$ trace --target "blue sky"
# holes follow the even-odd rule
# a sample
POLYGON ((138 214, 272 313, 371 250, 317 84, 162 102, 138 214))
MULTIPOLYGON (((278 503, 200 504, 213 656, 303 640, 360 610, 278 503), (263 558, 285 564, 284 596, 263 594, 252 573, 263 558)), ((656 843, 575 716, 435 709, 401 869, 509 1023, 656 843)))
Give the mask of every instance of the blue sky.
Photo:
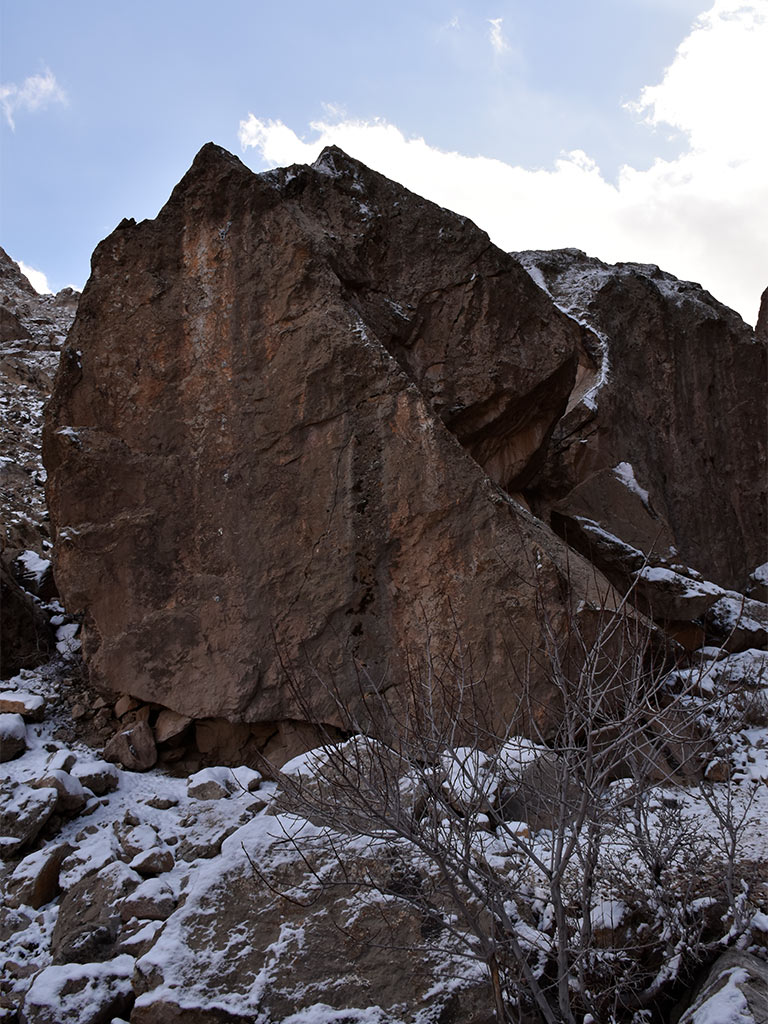
POLYGON ((240 155, 253 170, 315 156, 320 144, 332 141, 430 198, 470 215, 505 249, 576 245, 601 258, 651 261, 703 283, 753 322, 768 270, 763 248, 768 229, 751 208, 768 197, 753 166, 766 151, 743 152, 749 115, 757 135, 768 86, 759 102, 750 93, 761 86, 768 53, 768 0, 612 0, 533 0, 455 4, 430 0, 382 4, 295 2, 163 0, 125 2, 1 0, 2 193, 0 242, 13 257, 44 273, 52 289, 85 283, 92 248, 125 216, 154 217, 202 144, 210 139, 240 155), (727 98, 713 117, 706 76, 717 79, 727 98))

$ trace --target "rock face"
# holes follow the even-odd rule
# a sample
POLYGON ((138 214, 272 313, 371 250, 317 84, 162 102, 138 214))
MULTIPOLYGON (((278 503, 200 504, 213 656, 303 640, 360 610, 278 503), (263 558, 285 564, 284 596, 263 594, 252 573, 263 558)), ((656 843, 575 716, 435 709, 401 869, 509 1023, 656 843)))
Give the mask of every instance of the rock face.
MULTIPOLYGON (((221 717, 241 722, 309 719, 337 724, 334 685, 345 705, 354 704, 370 677, 401 684, 424 663, 427 640, 437 670, 461 670, 457 641, 507 713, 515 703, 512 665, 522 646, 541 644, 536 604, 542 600, 557 629, 569 604, 568 587, 581 598, 595 592, 594 573, 509 495, 534 478, 573 387, 583 329, 555 308, 514 259, 497 250, 474 225, 425 201, 331 148, 312 166, 254 175, 227 152, 208 144, 154 222, 125 222, 98 247, 48 410, 44 441, 51 515, 56 531, 56 577, 69 611, 85 613, 84 651, 94 683, 164 705, 190 718, 221 717)), ((541 674, 532 680, 541 698, 547 693, 541 674)))
POLYGON ((768 288, 766 288, 762 294, 757 323, 756 322, 755 332, 757 339, 768 344, 768 288))
POLYGON ((36 666, 48 658, 56 642, 42 603, 55 596, 49 565, 51 544, 47 527, 40 439, 43 404, 50 392, 60 352, 77 307, 78 293, 66 288, 55 295, 39 295, 6 252, 0 247, 0 632, 0 678, 12 677, 20 668, 36 666))
POLYGON ((742 589, 754 568, 766 561, 768 454, 768 343, 765 295, 756 333, 698 285, 682 282, 652 266, 628 263, 609 266, 573 248, 551 252, 524 252, 515 255, 559 306, 592 330, 568 415, 558 424, 546 469, 528 496, 537 512, 567 519, 571 535, 578 531, 577 517, 599 522, 603 528, 644 553, 664 556, 699 570, 707 579, 727 588, 742 589))

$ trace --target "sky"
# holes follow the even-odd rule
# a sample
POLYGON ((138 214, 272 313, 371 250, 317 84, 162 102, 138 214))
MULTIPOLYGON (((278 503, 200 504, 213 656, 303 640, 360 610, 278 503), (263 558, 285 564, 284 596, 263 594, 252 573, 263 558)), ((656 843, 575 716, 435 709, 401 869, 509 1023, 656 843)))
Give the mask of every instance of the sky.
POLYGON ((604 260, 655 263, 677 276, 700 283, 754 325, 768 273, 768 0, 497 0, 451 3, 444 0, 390 0, 385 4, 298 0, 285 5, 259 0, 134 0, 130 3, 99 0, 0 0, 0 245, 24 266, 38 289, 84 286, 93 249, 125 217, 154 218, 204 142, 213 141, 238 155, 253 171, 316 158, 324 144, 334 144, 426 197, 471 218, 504 250, 574 246, 604 260))

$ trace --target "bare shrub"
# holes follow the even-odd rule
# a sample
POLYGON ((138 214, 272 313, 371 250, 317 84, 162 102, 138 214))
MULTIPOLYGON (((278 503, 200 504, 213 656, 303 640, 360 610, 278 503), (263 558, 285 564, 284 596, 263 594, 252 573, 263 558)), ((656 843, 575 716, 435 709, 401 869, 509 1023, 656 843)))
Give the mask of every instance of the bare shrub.
MULTIPOLYGON (((486 965, 497 1021, 540 1019, 549 1023, 658 1021, 676 990, 719 943, 731 941, 749 925, 748 898, 740 872, 739 844, 748 816, 733 779, 733 797, 702 777, 715 747, 712 731, 702 727, 708 699, 694 673, 670 686, 668 655, 653 628, 626 603, 570 617, 565 634, 541 616, 544 647, 528 654, 546 669, 558 715, 555 728, 526 685, 527 666, 510 666, 520 697, 515 715, 500 718, 482 679, 474 678, 470 653, 462 648, 459 630, 451 658, 435 665, 427 636, 422 660, 395 686, 360 669, 358 709, 352 714, 329 682, 316 675, 311 684, 325 687, 351 740, 339 744, 331 736, 299 766, 280 773, 279 809, 328 827, 328 834, 369 837, 381 844, 380 868, 368 866, 353 884, 381 897, 384 917, 389 900, 403 901, 423 917, 431 949, 450 937, 451 948, 486 965), (675 788, 685 781, 697 786, 717 825, 714 836, 704 828, 675 788), (713 905, 729 912, 712 916, 713 905)), ((340 845, 335 878, 352 876, 340 845)), ((294 675, 294 692, 300 701, 302 688, 294 675)))

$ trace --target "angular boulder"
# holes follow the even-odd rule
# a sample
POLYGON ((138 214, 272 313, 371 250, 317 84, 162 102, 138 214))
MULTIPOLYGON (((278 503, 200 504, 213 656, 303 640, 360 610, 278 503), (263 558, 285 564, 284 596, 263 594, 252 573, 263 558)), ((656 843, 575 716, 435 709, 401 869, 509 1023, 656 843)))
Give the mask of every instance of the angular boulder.
MULTIPOLYGON (((339 723, 337 700, 354 707, 372 680, 407 686, 428 656, 446 677, 474 671, 507 714, 520 696, 512 667, 542 643, 540 608, 560 631, 572 597, 590 599, 600 589, 591 569, 508 495, 534 476, 573 386, 581 328, 557 310, 520 267, 470 222, 421 199, 332 148, 313 165, 255 175, 226 151, 206 145, 155 221, 124 222, 98 248, 47 412, 44 445, 51 519, 56 531, 55 575, 69 611, 84 613, 84 652, 94 684, 159 703, 189 718, 339 723)), ((545 672, 531 668, 534 700, 548 705, 545 672)))
POLYGON ((24 998, 20 1018, 23 1024, 107 1024, 129 1013, 133 1002, 131 979, 134 957, 124 954, 107 963, 92 963, 47 966, 36 976, 24 998))
POLYGON ((146 722, 140 721, 130 727, 116 734, 109 740, 104 749, 104 759, 108 762, 121 764, 127 770, 140 772, 147 771, 153 767, 157 760, 157 753, 152 730, 146 722))
POLYGON ((35 839, 53 813, 57 798, 57 792, 53 789, 34 789, 22 783, 15 783, 9 780, 0 784, 0 856, 4 859, 15 855, 35 839))

